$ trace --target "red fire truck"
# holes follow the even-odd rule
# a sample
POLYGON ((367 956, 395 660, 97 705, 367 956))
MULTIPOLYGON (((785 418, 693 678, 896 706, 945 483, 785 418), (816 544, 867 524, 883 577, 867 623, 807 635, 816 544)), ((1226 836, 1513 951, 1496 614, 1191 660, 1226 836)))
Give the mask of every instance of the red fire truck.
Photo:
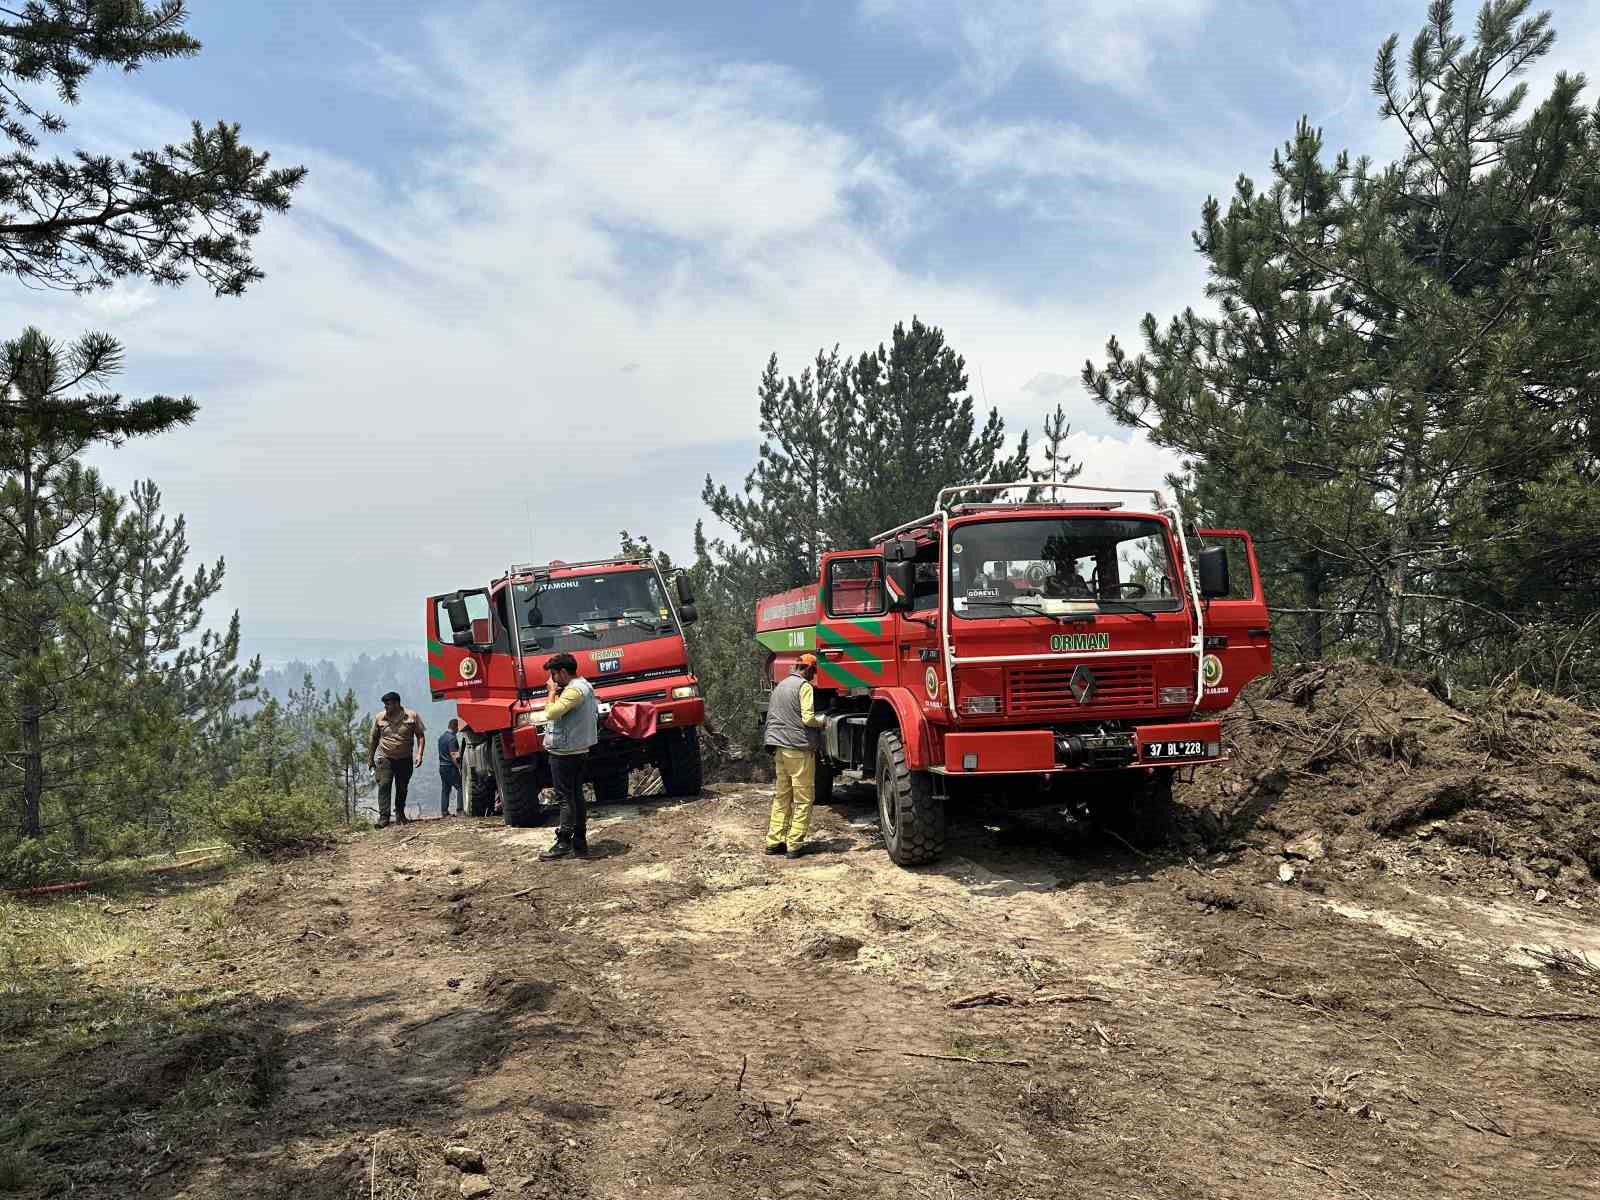
POLYGON ((1024 483, 961 486, 940 491, 934 512, 874 536, 869 548, 823 555, 819 581, 757 602, 756 631, 776 683, 804 651, 818 655, 817 700, 826 717, 819 754, 818 796, 825 799, 837 772, 854 771, 876 783, 880 825, 890 856, 902 866, 933 861, 946 846, 946 803, 982 794, 1016 805, 1074 805, 1145 836, 1170 810, 1174 776, 1225 758, 1219 717, 1246 683, 1271 669, 1270 628, 1253 543, 1243 530, 1188 528, 1177 505, 1150 491, 1024 483), (1147 505, 1131 509, 1123 499, 1038 500, 1064 493, 1147 497, 1147 505))
MULTIPOLYGON (((703 778, 698 732, 705 719, 699 683, 691 670, 682 629, 697 618, 689 579, 680 574, 671 590, 655 562, 646 556, 624 556, 588 562, 515 565, 488 586, 429 597, 426 606, 428 665, 433 701, 453 701, 474 745, 485 744, 507 825, 527 826, 539 823, 539 792, 551 782, 541 731, 548 679, 542 663, 555 652, 570 652, 596 691, 603 718, 615 703, 646 701, 654 707, 655 733, 642 739, 618 735, 603 726, 599 743, 590 753, 590 773, 597 801, 625 798, 630 770, 651 763, 659 768, 667 796, 697 795, 703 778)), ((469 799, 480 816, 491 789, 469 799)))

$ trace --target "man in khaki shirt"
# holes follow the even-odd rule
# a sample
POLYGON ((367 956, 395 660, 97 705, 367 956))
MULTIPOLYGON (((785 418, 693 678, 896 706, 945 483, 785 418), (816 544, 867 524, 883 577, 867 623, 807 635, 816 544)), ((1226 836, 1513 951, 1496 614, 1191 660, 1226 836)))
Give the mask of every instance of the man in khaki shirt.
POLYGON ((405 808, 409 785, 414 769, 422 764, 425 742, 425 726, 417 711, 402 707, 399 693, 389 692, 382 697, 384 711, 375 717, 369 741, 369 767, 375 770, 378 787, 379 818, 376 827, 383 828, 390 824, 391 790, 393 791, 395 816, 399 823, 408 823, 405 808))

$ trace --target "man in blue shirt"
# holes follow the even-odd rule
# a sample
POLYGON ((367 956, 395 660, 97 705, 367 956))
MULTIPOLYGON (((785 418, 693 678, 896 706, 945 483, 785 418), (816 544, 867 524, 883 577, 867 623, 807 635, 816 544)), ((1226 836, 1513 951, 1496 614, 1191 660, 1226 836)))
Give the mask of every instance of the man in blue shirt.
POLYGON ((439 769, 441 778, 441 817, 449 816, 449 802, 452 788, 456 798, 456 812, 459 816, 462 812, 463 790, 462 786, 460 745, 457 731, 459 727, 459 720, 453 719, 448 722, 447 730, 438 738, 439 769))

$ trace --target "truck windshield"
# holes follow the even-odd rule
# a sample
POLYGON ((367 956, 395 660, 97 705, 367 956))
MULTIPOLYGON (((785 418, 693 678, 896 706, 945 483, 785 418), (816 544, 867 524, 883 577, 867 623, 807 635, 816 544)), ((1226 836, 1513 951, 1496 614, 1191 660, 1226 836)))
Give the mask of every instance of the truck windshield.
POLYGON ((655 571, 633 569, 547 580, 534 584, 519 584, 513 589, 523 648, 526 652, 587 649, 619 645, 666 636, 679 631, 660 581, 655 571))
POLYGON ((1031 518, 978 522, 959 526, 951 531, 951 593, 954 615, 968 619, 1023 618, 1036 613, 1018 598, 1039 597, 1086 601, 1105 611, 1177 611, 1182 607, 1181 585, 1173 568, 1165 525, 1156 520, 1138 518, 1076 517, 1068 518, 1031 518))

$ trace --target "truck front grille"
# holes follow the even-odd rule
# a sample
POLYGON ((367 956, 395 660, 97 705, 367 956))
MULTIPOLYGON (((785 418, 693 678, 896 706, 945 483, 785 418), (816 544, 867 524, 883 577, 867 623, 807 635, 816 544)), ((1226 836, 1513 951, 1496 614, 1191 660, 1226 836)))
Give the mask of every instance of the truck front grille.
POLYGON ((1009 715, 1046 716, 1079 711, 1154 704, 1154 666, 1147 663, 1133 662, 1097 663, 1091 661, 1041 667, 1015 667, 1007 671, 1006 709, 1009 715), (1094 676, 1094 689, 1081 705, 1074 697, 1070 680, 1080 665, 1085 665, 1094 676))

